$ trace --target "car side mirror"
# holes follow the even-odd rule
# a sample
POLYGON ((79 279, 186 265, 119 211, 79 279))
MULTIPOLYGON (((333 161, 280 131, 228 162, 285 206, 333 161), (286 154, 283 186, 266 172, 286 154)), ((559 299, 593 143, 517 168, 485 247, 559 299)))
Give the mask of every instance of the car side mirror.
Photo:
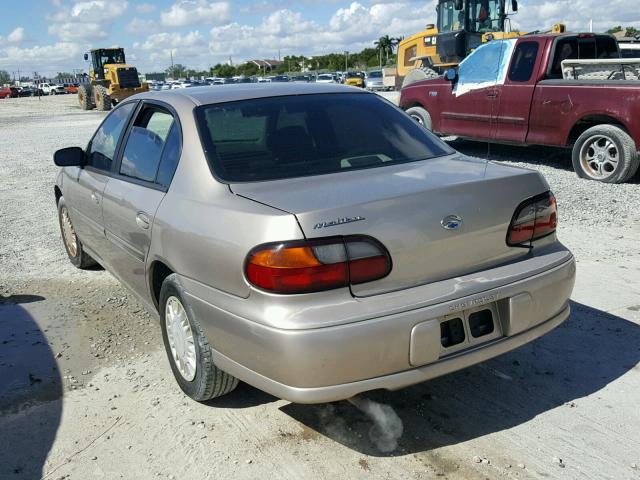
POLYGON ((79 147, 69 147, 58 150, 54 153, 54 164, 61 167, 77 166, 80 167, 84 166, 85 160, 85 153, 83 149, 79 147))
POLYGON ((448 81, 452 82, 456 81, 458 77, 458 73, 456 69, 452 68, 449 68, 445 73, 445 77, 448 81))
POLYGON ((516 0, 512 0, 512 12, 517 12, 518 10, 518 1, 516 0))
POLYGON ((84 60, 87 61, 88 61, 89 56, 88 55, 86 52, 84 55, 84 60))

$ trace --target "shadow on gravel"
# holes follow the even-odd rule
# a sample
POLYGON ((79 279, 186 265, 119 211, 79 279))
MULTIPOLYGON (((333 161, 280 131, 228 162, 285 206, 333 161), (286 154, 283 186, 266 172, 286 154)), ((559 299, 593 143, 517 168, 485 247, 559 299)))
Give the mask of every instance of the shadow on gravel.
POLYGON ((211 407, 220 408, 240 409, 249 408, 269 403, 278 401, 279 399, 269 394, 247 384, 241 381, 237 388, 229 394, 204 402, 204 404, 211 407))
POLYGON ((479 365, 396 392, 378 391, 366 394, 367 398, 391 406, 403 422, 404 431, 395 450, 385 453, 376 448, 375 438, 370 439, 372 424, 363 414, 347 401, 321 405, 286 404, 281 410, 303 424, 303 428, 313 430, 356 451, 373 456, 395 456, 427 451, 441 447, 455 444, 520 425, 547 411, 558 407, 571 409, 571 402, 599 391, 640 363, 640 326, 624 319, 578 303, 572 303, 572 314, 565 323, 553 331, 528 345, 479 365))
MULTIPOLYGON (((509 163, 525 162, 535 165, 543 165, 573 173, 572 158, 572 153, 571 149, 566 148, 539 146, 535 145, 529 146, 525 146, 494 144, 489 144, 485 142, 478 142, 456 138, 446 141, 449 145, 464 154, 490 160, 494 160, 509 163)), ((640 184, 640 169, 637 174, 630 180, 625 183, 640 184)))
POLYGON ((62 407, 62 384, 56 361, 44 334, 29 313, 20 305, 45 300, 37 295, 15 295, 7 297, 0 295, 0 441, 3 446, 0 450, 0 478, 31 479, 41 477, 44 463, 55 438, 61 417, 62 407))

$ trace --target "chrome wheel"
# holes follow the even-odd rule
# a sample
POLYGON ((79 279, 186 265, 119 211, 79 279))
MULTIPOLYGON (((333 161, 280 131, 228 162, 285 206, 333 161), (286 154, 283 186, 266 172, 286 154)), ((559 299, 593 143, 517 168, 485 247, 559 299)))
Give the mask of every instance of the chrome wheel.
POLYGON ((66 207, 61 207, 61 221, 63 237, 64 242, 67 249, 71 257, 76 257, 78 250, 77 238, 66 207))
POLYGON ((585 174, 594 179, 601 180, 610 177, 616 170, 620 160, 620 156, 618 148, 614 141, 610 137, 603 135, 596 135, 587 139, 580 149, 580 163, 585 174))
POLYGON ((167 337, 171 353, 172 360, 183 378, 187 381, 191 381, 195 378, 196 370, 196 351, 192 329, 183 305, 177 297, 172 296, 167 299, 165 310, 165 318, 167 337))

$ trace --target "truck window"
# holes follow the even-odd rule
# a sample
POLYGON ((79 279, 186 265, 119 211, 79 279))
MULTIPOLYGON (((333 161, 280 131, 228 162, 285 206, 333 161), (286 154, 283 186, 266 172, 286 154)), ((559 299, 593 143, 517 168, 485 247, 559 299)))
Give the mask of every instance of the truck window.
POLYGON ((504 83, 507 73, 508 64, 516 42, 515 40, 500 40, 483 44, 461 62, 458 71, 458 82, 456 86, 455 95, 460 96, 470 91, 480 89, 492 85, 504 83))
POLYGON ((615 39, 608 36, 571 36, 557 38, 554 53, 554 57, 547 78, 562 78, 562 61, 569 59, 604 59, 619 58, 619 53, 615 39))
POLYGON ((512 64, 509 73, 509 80, 515 82, 526 82, 530 80, 534 69, 539 45, 537 42, 522 42, 517 46, 513 56, 512 64))

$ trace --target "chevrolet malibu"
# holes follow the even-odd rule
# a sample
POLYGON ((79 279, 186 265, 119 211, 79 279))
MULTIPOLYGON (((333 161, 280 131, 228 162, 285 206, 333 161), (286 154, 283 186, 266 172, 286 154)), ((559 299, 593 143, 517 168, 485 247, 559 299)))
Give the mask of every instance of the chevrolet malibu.
POLYGON ((557 204, 544 178, 536 172, 460 155, 382 97, 357 89, 332 84, 288 84, 232 85, 220 90, 204 87, 136 95, 121 103, 105 118, 86 148, 72 147, 56 151, 54 161, 61 169, 56 179, 55 196, 64 246, 72 263, 79 268, 100 264, 127 286, 158 319, 171 369, 181 389, 194 400, 203 401, 231 392, 241 380, 281 398, 306 404, 344 399, 372 389, 399 389, 475 364, 525 344, 553 329, 567 318, 575 273, 573 255, 556 239, 557 204))

